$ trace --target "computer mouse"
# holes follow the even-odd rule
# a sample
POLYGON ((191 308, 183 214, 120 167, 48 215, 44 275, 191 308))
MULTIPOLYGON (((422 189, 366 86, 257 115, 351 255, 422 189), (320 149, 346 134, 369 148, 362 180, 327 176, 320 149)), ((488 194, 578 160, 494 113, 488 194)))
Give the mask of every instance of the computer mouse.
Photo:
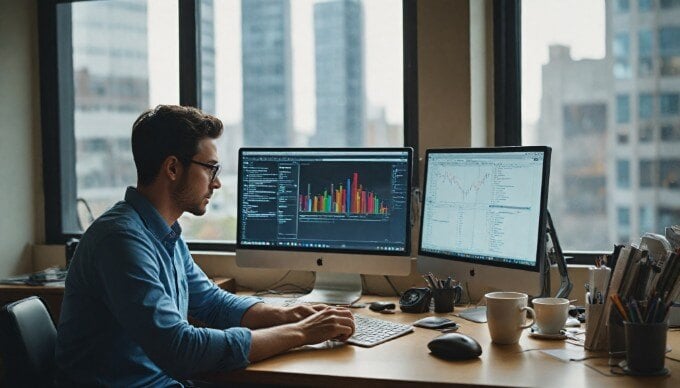
POLYGON ((369 308, 370 310, 375 311, 381 311, 387 309, 395 309, 396 306, 395 303, 387 302, 376 301, 371 303, 370 302, 369 308))
POLYGON ((453 360, 461 360, 473 358, 480 356, 482 352, 482 348, 476 340, 466 335, 459 333, 448 333, 437 337, 430 341, 427 345, 433 355, 444 359, 453 360))

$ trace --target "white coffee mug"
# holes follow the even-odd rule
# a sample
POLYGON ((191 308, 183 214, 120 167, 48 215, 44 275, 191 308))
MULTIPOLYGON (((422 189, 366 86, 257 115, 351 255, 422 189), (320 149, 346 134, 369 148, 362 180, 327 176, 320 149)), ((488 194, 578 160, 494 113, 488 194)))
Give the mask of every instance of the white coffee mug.
POLYGON ((515 292, 492 292, 485 295, 487 307, 487 320, 492 342, 499 344, 514 344, 518 342, 523 330, 532 326, 534 322, 535 316, 534 310, 527 306, 528 302, 528 298, 527 294, 515 292), (526 312, 530 313, 532 320, 530 323, 526 324, 526 312))
POLYGON ((559 334, 563 328, 568 317, 569 300, 564 298, 537 298, 532 301, 535 312, 535 322, 540 334, 559 334))

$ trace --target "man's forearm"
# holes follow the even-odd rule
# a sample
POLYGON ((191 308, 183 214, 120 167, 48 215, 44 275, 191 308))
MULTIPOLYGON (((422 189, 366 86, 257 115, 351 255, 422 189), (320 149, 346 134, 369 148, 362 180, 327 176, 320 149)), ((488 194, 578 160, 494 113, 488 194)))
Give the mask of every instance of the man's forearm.
POLYGON ((286 316, 285 310, 278 307, 269 305, 264 303, 257 303, 252 306, 242 315, 241 326, 253 329, 267 328, 280 325, 291 322, 286 316))
POLYGON ((284 352, 292 348, 298 347, 305 344, 305 339, 304 335, 300 329, 296 324, 286 324, 252 331, 251 347, 248 358, 250 362, 256 362, 284 352))

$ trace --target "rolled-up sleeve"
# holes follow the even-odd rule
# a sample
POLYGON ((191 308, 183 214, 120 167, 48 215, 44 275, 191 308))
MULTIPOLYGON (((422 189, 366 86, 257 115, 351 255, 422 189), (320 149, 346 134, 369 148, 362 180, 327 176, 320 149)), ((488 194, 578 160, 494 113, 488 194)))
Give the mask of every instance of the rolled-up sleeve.
POLYGON ((176 302, 166 289, 167 284, 174 285, 174 273, 159 263, 157 247, 152 244, 143 236, 129 230, 121 230, 106 236, 97 246, 97 272, 104 291, 103 300, 125 332, 139 345, 150 359, 169 374, 179 377, 187 376, 200 372, 241 368, 247 365, 251 339, 250 329, 237 327, 243 314, 252 303, 248 300, 239 300, 236 296, 217 293, 208 286, 195 285, 199 290, 196 302, 200 310, 209 311, 207 305, 214 303, 224 306, 212 308, 213 312, 206 313, 211 319, 225 323, 226 330, 192 327, 179 310, 176 302))
POLYGON ((259 298, 243 296, 237 296, 231 293, 221 289, 214 284, 196 264, 189 254, 187 249, 184 245, 184 264, 187 277, 189 293, 189 314, 194 317, 215 328, 228 328, 240 326, 243 315, 247 310, 255 304, 263 302, 259 298))

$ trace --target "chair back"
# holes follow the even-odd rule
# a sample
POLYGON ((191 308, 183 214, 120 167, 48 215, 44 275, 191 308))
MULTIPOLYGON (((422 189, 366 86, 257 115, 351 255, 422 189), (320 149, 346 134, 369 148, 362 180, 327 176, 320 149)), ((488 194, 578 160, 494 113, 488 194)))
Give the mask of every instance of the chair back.
POLYGON ((43 301, 37 296, 33 296, 5 305, 0 311, 0 350, 2 354, 7 386, 18 387, 48 387, 54 385, 55 351, 57 332, 47 307, 43 301))

